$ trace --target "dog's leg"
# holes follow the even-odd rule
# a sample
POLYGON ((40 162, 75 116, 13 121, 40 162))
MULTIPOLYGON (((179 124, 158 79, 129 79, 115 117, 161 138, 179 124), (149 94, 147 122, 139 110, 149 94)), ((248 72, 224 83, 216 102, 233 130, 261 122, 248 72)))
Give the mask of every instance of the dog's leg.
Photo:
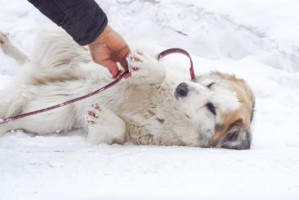
POLYGON ((32 98, 33 97, 35 93, 33 91, 35 90, 31 87, 25 85, 21 87, 13 87, 13 86, 6 89, 0 90, 0 118, 2 118, 2 119, 16 115, 22 112, 23 106, 27 105, 28 100, 32 98))
POLYGON ((166 73, 163 64, 161 63, 155 58, 139 50, 136 50, 129 58, 129 69, 131 73, 132 78, 128 80, 130 81, 134 84, 157 84, 162 83, 165 78, 166 73))
POLYGON ((32 55, 32 59, 41 65, 36 67, 43 67, 52 69, 55 68, 63 68, 67 67, 69 68, 76 67, 78 63, 87 63, 91 61, 91 56, 88 47, 83 47, 79 45, 64 31, 56 29, 52 30, 52 29, 47 30, 46 28, 45 33, 39 34, 36 40, 37 41, 32 55))
MULTIPOLYGON (((20 113, 23 106, 26 102, 27 96, 27 90, 29 90, 27 86, 19 86, 18 82, 22 82, 24 75, 21 77, 19 77, 15 80, 6 88, 2 90, 0 90, 0 118, 6 118, 17 114, 20 113)), ((4 53, 9 56, 13 58, 18 62, 23 65, 28 59, 26 54, 24 53, 13 44, 8 37, 7 34, 0 32, 0 46, 4 53)))
POLYGON ((15 59, 18 63, 23 64, 27 61, 28 61, 28 56, 21 50, 14 45, 10 40, 7 35, 1 32, 0 33, 0 46, 5 54, 15 59))
POLYGON ((125 132, 126 129, 125 122, 121 119, 112 111, 108 109, 103 106, 98 106, 100 105, 96 104, 89 109, 88 114, 87 120, 88 126, 88 133, 87 140, 92 143, 95 144, 105 143, 109 144, 116 143, 122 144, 123 142, 124 144, 125 132))

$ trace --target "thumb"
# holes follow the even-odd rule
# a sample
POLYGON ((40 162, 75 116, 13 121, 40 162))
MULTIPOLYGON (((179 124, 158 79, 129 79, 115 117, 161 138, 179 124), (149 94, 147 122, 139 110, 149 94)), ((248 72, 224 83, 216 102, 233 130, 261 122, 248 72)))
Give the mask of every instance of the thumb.
POLYGON ((128 63, 126 59, 123 59, 119 61, 122 67, 126 69, 124 70, 128 70, 128 63))

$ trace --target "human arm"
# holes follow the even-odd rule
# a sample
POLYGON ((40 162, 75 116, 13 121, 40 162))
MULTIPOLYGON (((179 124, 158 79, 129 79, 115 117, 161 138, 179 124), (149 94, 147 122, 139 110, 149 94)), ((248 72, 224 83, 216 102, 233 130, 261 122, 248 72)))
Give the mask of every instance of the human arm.
POLYGON ((119 72, 116 65, 116 62, 120 62, 123 67, 127 66, 126 58, 130 51, 128 46, 122 37, 119 35, 108 26, 108 20, 106 15, 94 0, 28 0, 45 15, 55 23, 60 26, 70 34, 77 43, 81 45, 89 45, 92 56, 95 62, 108 68, 115 78, 119 72))

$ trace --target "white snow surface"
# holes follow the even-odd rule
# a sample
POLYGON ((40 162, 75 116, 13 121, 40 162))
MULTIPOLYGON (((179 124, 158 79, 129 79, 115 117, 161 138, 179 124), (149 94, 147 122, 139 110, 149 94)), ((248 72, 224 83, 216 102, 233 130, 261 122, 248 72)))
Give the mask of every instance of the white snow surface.
MULTIPOLYGON (((98 1, 109 17, 109 24, 129 41, 143 41, 166 48, 173 47, 185 48, 192 55, 198 75, 215 70, 232 73, 247 80, 253 89, 256 96, 256 108, 253 126, 253 144, 251 149, 244 151, 182 147, 136 146, 131 144, 119 145, 91 145, 86 142, 84 134, 79 130, 62 135, 34 136, 18 131, 7 134, 0 138, 0 200, 67 199, 83 200, 104 199, 277 199, 299 199, 299 27, 299 0, 293 0, 181 0, 103 0, 98 1)), ((11 38, 27 51, 31 52, 36 34, 45 26, 51 25, 50 21, 42 15, 27 1, 15 0, 0 0, 0 30, 9 33, 11 38)), ((6 87, 10 82, 14 73, 18 68, 16 63, 0 51, 0 88, 6 87)), ((189 64, 173 55, 166 59, 176 59, 187 66, 189 64)))

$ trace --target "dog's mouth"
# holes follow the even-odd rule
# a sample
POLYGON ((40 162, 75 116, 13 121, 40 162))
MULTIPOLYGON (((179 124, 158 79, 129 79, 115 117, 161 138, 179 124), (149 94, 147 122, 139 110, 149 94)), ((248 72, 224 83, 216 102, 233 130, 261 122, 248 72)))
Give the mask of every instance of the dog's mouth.
POLYGON ((188 84, 183 82, 184 83, 180 83, 176 88, 174 92, 174 95, 178 101, 179 98, 185 97, 187 96, 189 91, 188 84))

